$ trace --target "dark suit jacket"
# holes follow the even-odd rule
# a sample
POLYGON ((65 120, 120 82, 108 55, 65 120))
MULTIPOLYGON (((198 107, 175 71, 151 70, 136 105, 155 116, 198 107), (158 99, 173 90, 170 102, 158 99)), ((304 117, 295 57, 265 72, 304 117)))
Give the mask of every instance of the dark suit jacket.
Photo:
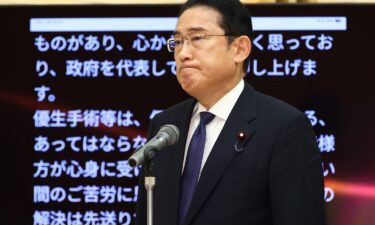
MULTIPOLYGON (((321 156, 316 143, 316 138, 308 119, 305 115, 289 105, 273 98, 257 92, 245 82, 245 87, 228 118, 204 166, 189 210, 186 216, 184 225, 325 225, 323 176, 321 156), (238 140, 237 134, 242 131, 247 137, 242 143, 244 151, 238 152, 233 149, 238 140)), ((153 159, 156 178, 156 186, 154 192, 154 225, 177 225, 178 217, 179 199, 182 165, 188 130, 192 113, 196 100, 189 99, 174 106, 157 115, 150 124, 149 137, 153 137, 164 124, 174 124, 180 129, 180 135, 177 144, 164 149, 153 159)), ((146 225, 146 195, 141 175, 138 198, 136 225, 146 225)))

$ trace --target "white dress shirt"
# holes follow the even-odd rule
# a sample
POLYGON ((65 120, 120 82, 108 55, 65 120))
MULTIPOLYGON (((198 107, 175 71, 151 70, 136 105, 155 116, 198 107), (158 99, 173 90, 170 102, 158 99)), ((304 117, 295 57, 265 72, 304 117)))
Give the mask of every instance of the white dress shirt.
MULTIPOLYGON (((241 81, 230 91, 225 95, 213 106, 207 111, 215 115, 215 117, 210 123, 206 125, 206 139, 202 161, 201 166, 200 172, 201 172, 208 157, 219 135, 227 120, 229 115, 238 99, 244 88, 244 82, 241 78, 241 81)), ((194 108, 187 136, 187 140, 185 150, 182 173, 185 165, 187 154, 191 139, 196 128, 198 127, 200 119, 200 112, 208 110, 204 106, 197 102, 194 108)))

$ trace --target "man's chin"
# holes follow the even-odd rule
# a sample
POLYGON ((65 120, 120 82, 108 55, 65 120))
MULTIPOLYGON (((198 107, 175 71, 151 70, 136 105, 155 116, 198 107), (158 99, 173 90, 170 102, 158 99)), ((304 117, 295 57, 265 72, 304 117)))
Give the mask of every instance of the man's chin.
POLYGON ((192 84, 188 84, 190 85, 181 85, 182 89, 188 94, 193 97, 196 97, 196 91, 192 84))

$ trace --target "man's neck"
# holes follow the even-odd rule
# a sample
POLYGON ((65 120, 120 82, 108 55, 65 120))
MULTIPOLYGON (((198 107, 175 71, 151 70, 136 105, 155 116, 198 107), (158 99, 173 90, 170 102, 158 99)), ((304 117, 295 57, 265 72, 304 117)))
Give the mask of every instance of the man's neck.
POLYGON ((208 95, 206 95, 201 98, 197 98, 198 102, 208 111, 209 110, 222 98, 229 92, 238 85, 238 83, 243 79, 241 78, 242 79, 237 79, 226 86, 227 87, 222 88, 214 93, 212 93, 208 95))

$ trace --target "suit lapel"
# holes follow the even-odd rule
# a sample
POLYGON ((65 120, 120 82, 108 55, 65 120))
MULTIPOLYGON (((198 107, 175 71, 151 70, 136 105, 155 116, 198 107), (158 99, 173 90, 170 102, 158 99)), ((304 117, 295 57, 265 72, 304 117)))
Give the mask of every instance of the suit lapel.
MULTIPOLYGON (((189 224, 206 200, 209 195, 221 178, 234 157, 235 156, 241 153, 234 151, 234 146, 238 140, 237 135, 240 132, 244 132, 249 139, 255 131, 253 127, 248 123, 256 117, 256 93, 254 89, 245 82, 245 87, 227 120, 204 166, 191 205, 184 222, 185 225, 189 224)), ((243 143, 248 142, 245 139, 243 143)))

